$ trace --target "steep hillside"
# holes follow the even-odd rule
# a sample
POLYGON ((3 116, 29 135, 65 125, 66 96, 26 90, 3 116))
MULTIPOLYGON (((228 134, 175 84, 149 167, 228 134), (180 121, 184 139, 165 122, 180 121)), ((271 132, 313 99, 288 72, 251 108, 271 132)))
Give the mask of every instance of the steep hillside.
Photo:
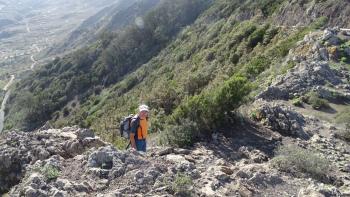
POLYGON ((130 24, 135 23, 136 18, 144 16, 147 12, 158 4, 160 0, 148 0, 144 1, 136 0, 132 0, 128 1, 118 1, 111 6, 109 6, 99 12, 86 20, 66 38, 60 43, 55 46, 51 47, 48 53, 51 54, 58 54, 76 49, 91 44, 97 40, 101 34, 108 32, 114 32, 123 28, 130 24))
MULTIPOLYGON (((260 2, 248 1, 223 1, 217 1, 190 26, 184 29, 170 45, 166 46, 181 28, 192 23, 205 7, 203 2, 197 1, 184 2, 176 0, 177 7, 161 6, 144 17, 144 29, 133 25, 116 35, 109 35, 90 47, 76 52, 61 59, 56 60, 17 85, 17 93, 12 99, 12 106, 7 117, 7 128, 22 126, 32 129, 51 119, 56 125, 77 124, 95 128, 99 133, 110 129, 105 126, 113 127, 123 115, 133 111, 138 103, 142 101, 150 104, 154 111, 156 130, 162 129, 166 120, 176 124, 180 119, 188 117, 207 132, 221 125, 222 115, 236 108, 245 95, 258 88, 256 84, 261 82, 267 86, 268 81, 259 79, 260 73, 269 68, 276 68, 270 79, 287 70, 292 64, 282 65, 289 50, 310 31, 327 24, 338 25, 345 20, 336 20, 338 15, 317 18, 313 15, 305 18, 307 27, 292 28, 299 23, 282 19, 289 15, 285 10, 292 6, 285 1, 264 1, 260 2), (202 102, 212 106, 203 106, 203 111, 195 111, 191 108, 202 102), (163 9, 168 9, 168 18, 157 16, 164 13, 163 9), (232 95, 224 95, 232 88, 232 95), (31 105, 26 105, 28 100, 33 101, 31 105), (202 113, 211 112, 210 117, 202 113), (217 98, 210 102, 207 98, 217 98), (215 115, 209 110, 216 110, 215 115), (196 116, 201 119, 193 120, 196 116), (134 72, 138 67, 142 68, 134 72)), ((330 1, 305 1, 296 4, 302 7, 297 13, 302 13, 311 7, 317 12, 321 10, 330 12, 334 9, 330 1)), ((339 10, 342 16, 348 9, 339 10)), ((350 5, 346 3, 342 6, 347 9, 350 5)))
POLYGON ((12 124, 19 124, 16 126, 24 126, 28 129, 36 128, 45 122, 55 116, 53 113, 63 107, 69 102, 78 99, 80 103, 86 101, 88 97, 119 81, 126 75, 132 72, 158 54, 173 38, 184 26, 191 24, 208 5, 210 1, 202 0, 197 0, 189 1, 180 0, 176 1, 164 1, 143 17, 141 25, 133 24, 126 28, 121 33, 114 35, 108 34, 103 38, 91 46, 77 51, 60 59, 58 58, 52 62, 28 77, 17 84, 18 92, 12 96, 20 99, 13 99, 18 107, 10 108, 14 116, 11 120, 12 124), (20 106, 27 102, 27 99, 33 99, 30 106, 24 108, 20 106), (164 17, 163 13, 168 13, 164 17))
POLYGON ((350 178, 350 62, 349 1, 319 0, 264 0, 260 1, 224 0, 209 1, 201 0, 171 0, 162 2, 138 20, 138 25, 132 24, 116 33, 105 34, 90 46, 53 61, 17 84, 7 110, 6 125, 7 129, 17 128, 32 132, 7 132, 0 134, 0 159, 8 162, 0 163, 0 192, 6 192, 10 195, 29 195, 133 196, 137 195, 192 196, 350 196, 350 178), (151 107, 149 150, 146 154, 125 150, 127 141, 118 136, 118 123, 123 116, 134 113, 140 103, 146 103, 151 107), (78 125, 84 129, 62 126, 78 125))

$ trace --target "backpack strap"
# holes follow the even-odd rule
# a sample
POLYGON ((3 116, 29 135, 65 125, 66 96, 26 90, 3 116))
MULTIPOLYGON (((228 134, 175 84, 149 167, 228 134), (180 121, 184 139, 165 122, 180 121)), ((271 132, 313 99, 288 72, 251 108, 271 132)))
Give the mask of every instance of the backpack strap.
MULTIPOLYGON (((131 125, 131 129, 135 134, 135 139, 138 140, 138 128, 140 128, 141 130, 141 134, 142 136, 142 127, 140 125, 140 117, 138 116, 136 116, 132 118, 131 125)), ((143 136, 142 137, 143 139, 143 136)))

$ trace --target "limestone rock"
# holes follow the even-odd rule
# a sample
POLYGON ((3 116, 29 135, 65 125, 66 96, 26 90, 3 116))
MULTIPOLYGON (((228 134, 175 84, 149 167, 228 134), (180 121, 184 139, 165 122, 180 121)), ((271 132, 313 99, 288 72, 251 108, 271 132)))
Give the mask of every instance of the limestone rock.
POLYGON ((284 135, 291 136, 299 137, 305 139, 309 138, 309 136, 303 129, 304 123, 305 125, 305 119, 302 115, 283 105, 279 105, 271 106, 271 105, 267 103, 263 103, 258 109, 258 120, 261 121, 267 126, 273 130, 278 132, 284 135))

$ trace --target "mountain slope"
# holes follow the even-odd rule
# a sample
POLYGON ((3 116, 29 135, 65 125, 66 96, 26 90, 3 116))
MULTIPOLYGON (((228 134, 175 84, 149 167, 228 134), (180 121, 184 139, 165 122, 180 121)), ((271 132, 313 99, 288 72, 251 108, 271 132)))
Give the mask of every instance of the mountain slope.
MULTIPOLYGON (((204 118, 205 122, 201 120, 193 120, 202 127, 198 130, 212 130, 221 125, 221 114, 236 107, 242 97, 234 94, 232 98, 224 96, 228 91, 223 89, 221 93, 216 90, 223 88, 223 81, 228 81, 226 86, 232 86, 233 84, 251 81, 253 87, 246 87, 242 93, 249 93, 249 89, 256 89, 253 93, 261 91, 270 82, 265 78, 272 78, 288 69, 289 64, 282 64, 290 49, 313 28, 301 28, 297 29, 274 26, 264 22, 265 18, 258 15, 248 21, 236 22, 236 19, 242 9, 233 3, 221 4, 216 4, 210 9, 193 25, 180 34, 177 40, 159 55, 136 72, 127 77, 123 81, 99 94, 93 96, 78 108, 67 106, 65 109, 68 115, 66 118, 61 114, 57 121, 57 125, 65 124, 67 120, 71 124, 81 124, 95 129, 106 134, 111 133, 123 115, 133 112, 139 102, 149 103, 153 108, 154 120, 154 131, 164 130, 168 118, 188 118, 192 120, 196 117, 204 118), (205 98, 224 97, 228 101, 210 101, 205 98), (260 73, 270 68, 276 69, 263 76, 259 77, 260 73), (249 79, 228 80, 242 75, 249 79), (202 102, 206 103, 215 102, 209 105, 203 105, 203 109, 198 109, 202 102), (262 84, 259 89, 254 88, 257 84, 262 84), (180 104, 181 107, 173 113, 180 104), (217 117, 213 118, 216 113, 217 117)), ((318 22, 327 23, 322 17, 313 26, 321 25, 318 22)), ((175 128, 179 131, 183 128, 175 128)), ((238 88, 233 91, 240 91, 238 88)))
POLYGON ((52 117, 53 113, 77 97, 81 101, 103 88, 119 81, 127 74, 133 71, 153 57, 168 44, 181 28, 193 22, 196 18, 208 4, 208 1, 197 0, 189 1, 177 0, 179 1, 165 1, 143 17, 143 26, 132 25, 126 28, 120 33, 116 35, 111 35, 106 37, 87 48, 79 50, 61 59, 57 59, 43 68, 22 81, 17 87, 27 91, 15 91, 23 95, 18 97, 17 109, 13 108, 15 118, 9 118, 13 120, 25 119, 29 118, 28 121, 22 122, 27 128, 33 129, 52 117), (19 107, 24 100, 33 99, 33 104, 27 108, 19 107), (168 13, 165 17, 161 13, 168 13))
MULTIPOLYGON (((237 72, 242 72, 249 81, 254 81, 259 74, 270 66, 269 64, 279 65, 289 50, 310 29, 306 28, 299 29, 296 33, 293 29, 270 25, 276 23, 275 19, 278 15, 283 18, 283 11, 290 5, 284 1, 277 2, 273 1, 255 2, 248 1, 242 4, 238 1, 218 1, 190 27, 180 34, 178 39, 147 64, 139 71, 128 76, 121 82, 103 92, 99 96, 100 90, 121 80, 124 75, 130 73, 154 56, 162 47, 158 48, 160 43, 170 39, 162 35, 174 35, 171 31, 166 32, 164 27, 168 27, 168 21, 162 21, 162 26, 150 28, 153 35, 158 36, 156 40, 146 40, 147 45, 157 47, 150 49, 135 47, 146 41, 142 38, 148 38, 146 29, 138 30, 129 28, 111 41, 108 37, 87 50, 82 50, 46 66, 46 68, 30 77, 37 79, 34 83, 29 77, 17 86, 23 96, 15 95, 17 98, 33 99, 42 104, 35 104, 28 109, 13 107, 10 112, 8 128, 13 126, 13 122, 23 122, 28 117, 34 117, 39 120, 26 121, 31 125, 52 118, 59 120, 70 114, 78 114, 69 116, 70 121, 88 126, 93 122, 100 122, 101 118, 109 116, 114 123, 127 111, 131 111, 140 100, 151 103, 159 113, 171 114, 175 108, 189 96, 195 95, 206 89, 210 90, 219 85, 237 72), (73 113, 70 113, 70 104, 84 106, 73 113), (130 104, 125 104, 126 95, 131 95, 133 99, 130 104), (135 48, 140 51, 135 53, 123 49, 128 48, 135 48), (57 113, 53 115, 54 111, 63 109, 66 104, 65 113, 57 113), (53 106, 48 110, 44 105, 53 106), (31 93, 25 93, 24 89, 28 89, 31 93), (38 115, 29 115, 28 111, 38 115), (131 42, 127 41, 126 37, 131 38, 131 42), (52 95, 47 99, 44 95, 52 95), (144 90, 139 89, 145 84, 144 90), (11 116, 16 113, 22 115, 11 116), (282 34, 288 34, 287 38, 282 34), (97 112, 95 106, 99 106, 97 112), (251 11, 246 13, 247 8, 251 11), (265 54, 260 53, 265 50, 265 54), (67 68, 72 71, 67 72, 67 68)), ((317 19, 310 17, 307 22, 315 20, 324 23, 336 21, 333 25, 338 24, 339 20, 321 18, 317 19)), ((328 5, 330 1, 317 2, 311 1, 303 6, 305 10, 311 5, 328 5)), ((21 99, 17 99, 15 106, 19 106, 21 99)), ((188 19, 184 24, 192 23, 188 19)), ((152 17, 158 17, 155 12, 152 17)), ((237 98, 237 103, 241 99, 237 98)))
MULTIPOLYGON (((107 35, 92 46, 55 60, 33 75, 17 84, 6 122, 8 128, 23 128, 29 131, 42 125, 49 120, 39 131, 24 133, 8 132, 0 143, 15 159, 11 161, 15 167, 19 167, 16 158, 34 154, 35 167, 23 167, 26 174, 22 182, 11 190, 10 194, 29 192, 48 194, 55 193, 74 195, 136 195, 143 192, 150 195, 197 196, 350 196, 350 143, 350 32, 333 26, 340 25, 345 29, 349 18, 346 14, 350 6, 349 1, 283 1, 266 0, 262 1, 218 0, 193 12, 203 1, 178 1, 166 3, 147 14, 143 19, 145 29, 132 26, 115 35, 107 35), (149 152, 139 157, 138 153, 123 151, 128 142, 117 135, 118 123, 124 115, 134 113, 141 102, 151 106, 149 152), (75 124, 89 128, 93 131, 74 128, 50 129, 75 124), (118 150, 100 143, 93 133, 116 146, 118 150), (46 142, 40 144, 40 152, 31 145, 39 139, 46 142), (155 144, 186 148, 159 148, 155 144), (299 20, 294 20, 290 13, 292 9, 294 16, 304 16, 299 20), (19 147, 27 147, 25 152, 16 151, 19 147), (135 160, 142 162, 147 167, 141 168, 135 160), (30 188, 37 181, 42 187, 30 188), (167 9, 169 17, 165 18, 163 9, 167 9), (103 148, 89 150, 90 145, 103 148), (55 172, 47 175, 47 167, 55 172)), ((0 165, 0 173, 9 171, 8 165, 0 165)))
POLYGON ((114 32, 123 28, 135 22, 135 19, 144 15, 158 4, 160 0, 148 0, 144 1, 136 0, 129 1, 119 1, 115 3, 111 6, 109 6, 99 12, 86 20, 76 29, 61 43, 57 45, 52 47, 48 52, 50 54, 58 54, 69 51, 86 46, 94 42, 105 32, 114 32))

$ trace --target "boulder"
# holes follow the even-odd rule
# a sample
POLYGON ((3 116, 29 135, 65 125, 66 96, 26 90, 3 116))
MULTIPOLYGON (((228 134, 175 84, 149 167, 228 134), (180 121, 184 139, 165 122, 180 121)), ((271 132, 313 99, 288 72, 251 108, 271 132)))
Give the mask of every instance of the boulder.
POLYGON ((304 139, 308 139, 309 135, 302 129, 305 123, 305 118, 300 114, 294 111, 287 106, 276 104, 278 105, 272 106, 268 103, 264 103, 257 109, 258 113, 258 120, 262 122, 271 129, 280 133, 283 135, 290 136, 298 137, 304 139))
POLYGON ((312 184, 308 186, 300 189, 298 193, 298 197, 319 197, 336 196, 341 196, 341 194, 339 190, 335 187, 333 186, 329 186, 322 184, 312 184))
POLYGON ((160 156, 168 155, 174 152, 174 148, 170 147, 168 147, 163 149, 159 151, 158 151, 157 155, 160 156))
POLYGON ((92 130, 88 129, 78 129, 76 132, 77 138, 80 140, 87 138, 94 138, 95 136, 95 135, 92 130))
POLYGON ((286 89, 282 89, 278 87, 274 86, 270 86, 265 89, 267 90, 265 90, 258 95, 257 94, 256 99, 258 99, 262 98, 266 100, 274 100, 279 99, 284 100, 288 100, 290 96, 289 97, 289 93, 286 89))
POLYGON ((223 166, 219 169, 221 169, 221 171, 228 175, 232 175, 234 172, 230 167, 223 166))
POLYGON ((102 147, 97 150, 90 155, 88 161, 88 166, 91 167, 95 167, 111 169, 113 166, 113 157, 116 152, 117 152, 116 149, 111 146, 106 146, 108 147, 102 147))
POLYGON ((323 47, 324 48, 321 48, 319 49, 319 53, 322 59, 322 60, 327 61, 329 60, 329 56, 328 51, 327 49, 323 47))

